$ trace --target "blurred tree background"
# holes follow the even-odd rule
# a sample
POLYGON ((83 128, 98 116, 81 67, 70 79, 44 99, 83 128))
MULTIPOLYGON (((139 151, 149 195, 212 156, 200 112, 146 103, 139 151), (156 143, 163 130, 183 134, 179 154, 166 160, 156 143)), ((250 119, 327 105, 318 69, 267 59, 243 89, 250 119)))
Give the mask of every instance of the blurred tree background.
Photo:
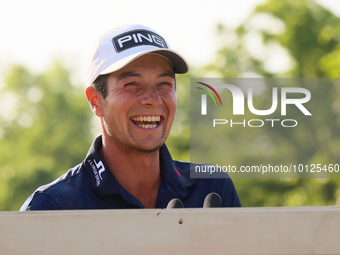
MULTIPOLYGON (((217 53, 215 62, 201 70, 206 72, 206 77, 229 77, 254 77, 277 78, 281 77, 300 78, 339 78, 340 50, 339 44, 340 36, 340 25, 339 18, 313 1, 309 0, 271 0, 266 3, 257 7, 247 21, 235 30, 231 30, 221 24, 218 27, 218 33, 224 45, 217 53)), ((340 179, 235 179, 234 182, 238 191, 243 206, 291 206, 324 205, 340 205, 340 179)), ((320 96, 326 98, 332 98, 332 91, 325 90, 320 96)), ((316 154, 323 154, 322 148, 313 152, 316 154)), ((339 128, 333 132, 339 135, 339 128)), ((296 143, 297 147, 302 145, 296 143)))
POLYGON ((70 81, 70 71, 66 70, 60 63, 56 62, 51 69, 37 75, 33 75, 23 66, 12 66, 7 72, 4 83, 0 93, 0 102, 2 110, 0 114, 0 137, 1 141, 0 152, 0 210, 18 210, 30 193, 39 186, 49 183, 61 175, 73 165, 79 164, 85 157, 92 138, 90 127, 92 114, 85 99, 83 86, 73 86, 70 81))
MULTIPOLYGON (((84 85, 71 83, 71 71, 60 62, 56 62, 50 69, 38 74, 33 74, 25 67, 18 65, 10 67, 6 73, 4 83, 0 90, 0 142, 0 210, 18 210, 24 201, 37 187, 52 181, 83 160, 94 137, 99 134, 93 123, 95 120, 85 98, 84 85)), ((222 43, 214 62, 204 67, 191 67, 190 73, 177 76, 178 109, 172 130, 167 142, 174 159, 190 161, 190 145, 189 86, 191 77, 231 78, 246 77, 335 78, 339 78, 340 62, 340 19, 330 12, 311 0, 270 0, 264 4, 258 6, 245 22, 236 29, 230 29, 222 24, 217 25, 218 40, 222 43)), ((340 179, 233 179, 243 206, 295 206, 340 205, 340 179)), ((332 91, 325 91, 322 96, 326 98, 332 97, 332 91)))

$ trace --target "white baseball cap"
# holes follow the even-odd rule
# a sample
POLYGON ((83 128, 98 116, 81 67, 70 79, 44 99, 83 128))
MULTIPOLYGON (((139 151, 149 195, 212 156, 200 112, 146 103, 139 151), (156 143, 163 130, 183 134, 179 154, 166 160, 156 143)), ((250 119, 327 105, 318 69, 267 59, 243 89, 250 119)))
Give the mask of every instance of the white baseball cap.
POLYGON ((172 65, 173 69, 175 73, 186 73, 188 70, 188 65, 184 58, 179 54, 171 49, 168 43, 155 31, 149 28, 139 24, 126 24, 113 29, 111 29, 103 33, 93 46, 88 63, 87 78, 88 85, 92 85, 98 76, 114 72, 122 68, 136 59, 146 54, 151 53, 158 54, 168 59, 172 65))

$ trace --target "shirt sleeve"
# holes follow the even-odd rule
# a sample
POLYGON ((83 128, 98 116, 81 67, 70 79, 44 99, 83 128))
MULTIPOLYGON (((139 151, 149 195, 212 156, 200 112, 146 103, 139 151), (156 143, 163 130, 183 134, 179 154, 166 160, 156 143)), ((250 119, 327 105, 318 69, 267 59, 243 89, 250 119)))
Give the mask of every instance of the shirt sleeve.
POLYGON ((25 202, 20 209, 20 211, 24 211, 41 210, 61 210, 61 208, 55 200, 51 197, 45 194, 40 192, 35 192, 37 193, 32 194, 25 202))

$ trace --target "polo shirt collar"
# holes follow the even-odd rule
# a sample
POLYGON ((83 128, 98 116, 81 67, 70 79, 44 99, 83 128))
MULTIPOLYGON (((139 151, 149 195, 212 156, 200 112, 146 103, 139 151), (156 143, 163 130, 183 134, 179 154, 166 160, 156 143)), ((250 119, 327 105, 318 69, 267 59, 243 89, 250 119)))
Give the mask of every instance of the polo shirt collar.
MULTIPOLYGON (((120 184, 109 169, 109 168, 99 154, 99 151, 102 146, 102 136, 98 136, 92 144, 84 161, 85 167, 88 174, 90 178, 91 184, 92 189, 96 195, 102 198, 109 195, 118 194, 124 196, 128 193, 120 184)), ((192 185, 192 182, 188 176, 182 174, 177 170, 176 170, 171 156, 165 144, 160 148, 160 165, 162 176, 162 182, 165 181, 171 189, 177 193, 179 198, 182 198, 186 196, 188 192, 187 189, 188 186, 192 185)))
POLYGON ((113 194, 121 194, 118 186, 118 182, 114 176, 109 169, 109 168, 99 154, 99 151, 102 146, 102 136, 98 136, 92 144, 84 161, 87 172, 90 178, 91 184, 92 189, 96 195, 102 198, 103 197, 113 194))

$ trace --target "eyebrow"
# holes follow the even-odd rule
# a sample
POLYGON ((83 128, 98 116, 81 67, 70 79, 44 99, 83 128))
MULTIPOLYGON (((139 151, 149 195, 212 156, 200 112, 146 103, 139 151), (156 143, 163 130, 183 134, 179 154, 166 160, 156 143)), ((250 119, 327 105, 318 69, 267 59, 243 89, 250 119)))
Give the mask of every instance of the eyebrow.
MULTIPOLYGON (((123 73, 117 77, 118 82, 119 81, 126 78, 131 77, 142 77, 142 75, 136 72, 125 72, 127 73, 123 73)), ((175 74, 171 72, 167 72, 163 73, 162 72, 159 76, 158 74, 158 78, 165 77, 169 77, 175 79, 175 74)))
POLYGON ((175 79, 175 74, 172 72, 164 72, 166 73, 162 73, 158 76, 159 78, 164 77, 170 77, 174 79, 175 79))
POLYGON ((142 76, 138 73, 134 72, 127 72, 122 74, 116 79, 119 81, 126 78, 131 77, 140 77, 142 76))

